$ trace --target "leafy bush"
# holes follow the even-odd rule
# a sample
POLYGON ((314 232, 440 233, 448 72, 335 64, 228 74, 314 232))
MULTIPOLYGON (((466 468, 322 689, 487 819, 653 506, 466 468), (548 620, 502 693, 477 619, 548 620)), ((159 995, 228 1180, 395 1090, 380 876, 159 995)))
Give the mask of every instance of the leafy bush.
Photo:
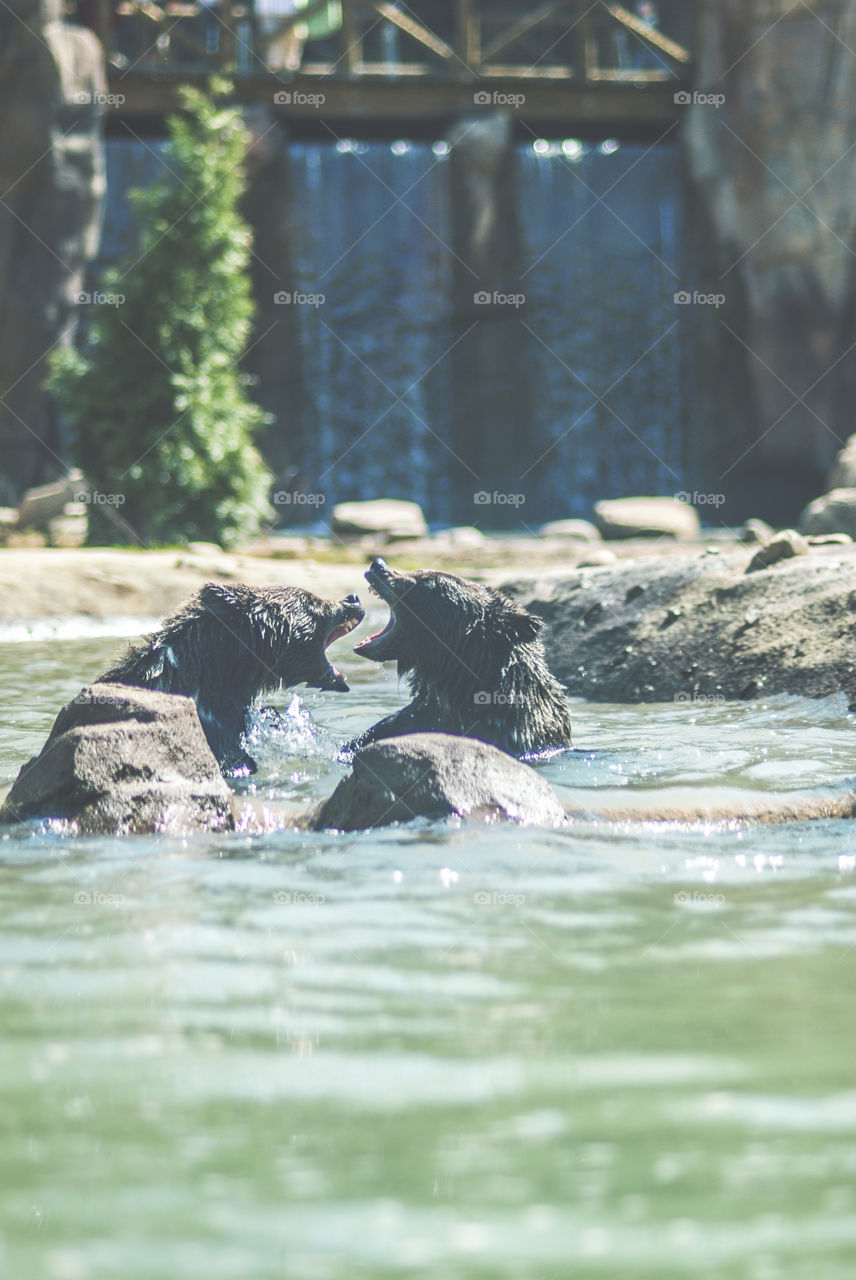
POLYGON ((267 514, 270 477, 252 441, 263 419, 262 411, 247 399, 238 364, 250 332, 253 309, 248 274, 250 231, 237 209, 244 187, 242 164, 246 138, 238 111, 197 90, 184 90, 185 114, 170 118, 164 180, 132 195, 141 235, 137 258, 106 274, 98 297, 115 299, 92 306, 86 349, 56 351, 49 384, 59 399, 73 433, 75 454, 95 497, 90 508, 90 541, 161 543, 185 540, 212 540, 228 543, 255 533, 267 514))

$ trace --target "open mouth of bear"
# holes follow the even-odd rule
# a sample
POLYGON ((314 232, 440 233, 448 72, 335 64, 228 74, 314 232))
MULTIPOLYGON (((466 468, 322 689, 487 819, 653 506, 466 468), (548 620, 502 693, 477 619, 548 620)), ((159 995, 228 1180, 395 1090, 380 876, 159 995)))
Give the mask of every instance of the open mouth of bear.
POLYGON ((318 687, 324 690, 347 692, 349 688, 344 676, 326 657, 326 651, 331 644, 353 631, 364 618, 365 613, 354 597, 353 603, 349 600, 344 603, 339 615, 333 624, 324 642, 323 660, 325 668, 318 687))
POLYGON ((364 639, 354 647, 354 652, 364 657, 374 658, 376 649, 386 648, 384 643, 391 638, 397 626, 396 601, 391 576, 387 578, 379 571, 372 566, 364 575, 369 584, 370 593, 380 599, 389 606, 390 614, 388 621, 382 630, 364 639))

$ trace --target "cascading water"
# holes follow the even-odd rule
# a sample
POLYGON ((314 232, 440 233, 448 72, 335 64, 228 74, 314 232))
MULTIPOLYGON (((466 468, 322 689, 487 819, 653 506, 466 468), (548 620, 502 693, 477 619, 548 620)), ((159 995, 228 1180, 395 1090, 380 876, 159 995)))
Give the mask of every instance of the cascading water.
POLYGON ((439 360, 450 341, 450 273, 448 196, 444 148, 400 142, 390 144, 340 143, 294 145, 291 156, 297 222, 295 269, 302 294, 324 296, 323 304, 300 308, 300 332, 315 433, 305 432, 310 454, 301 461, 301 471, 331 502, 384 495, 421 500, 436 522, 450 519, 443 482, 451 391, 448 365, 439 360))
MULTIPOLYGON (((519 144, 516 159, 518 289, 526 301, 512 309, 519 334, 512 376, 526 381, 531 418, 520 423, 521 451, 507 472, 507 489, 526 493, 525 524, 589 512, 601 497, 682 491, 693 465, 688 383, 688 312, 674 303, 682 267, 682 204, 678 152, 674 146, 566 141, 519 144)), ((457 386, 449 353, 459 334, 453 310, 454 266, 450 158, 447 143, 345 141, 289 143, 293 280, 294 314, 305 393, 298 465, 302 487, 323 494, 327 512, 336 501, 386 496, 417 500, 432 523, 489 522, 491 511, 456 509, 448 478, 456 457, 452 421, 457 386)), ((157 146, 118 140, 108 143, 108 189, 102 259, 111 262, 134 243, 126 190, 162 174, 157 146)), ((284 431, 294 427, 294 406, 283 406, 284 431)), ((489 430, 479 447, 490 452, 489 430)))
POLYGON ((681 203, 678 162, 674 148, 621 145, 611 139, 594 146, 570 139, 558 144, 542 141, 520 148, 518 192, 523 243, 521 283, 527 300, 521 315, 528 367, 534 384, 533 419, 528 428, 532 471, 523 478, 546 516, 587 515, 598 498, 644 493, 671 494, 682 489, 686 468, 683 316, 673 297, 679 288, 681 203))

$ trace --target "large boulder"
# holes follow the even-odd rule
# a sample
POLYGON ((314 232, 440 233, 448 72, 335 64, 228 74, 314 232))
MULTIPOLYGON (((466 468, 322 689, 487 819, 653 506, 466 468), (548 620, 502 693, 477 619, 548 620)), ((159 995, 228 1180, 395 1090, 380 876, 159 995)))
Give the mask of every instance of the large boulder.
POLYGON ((615 566, 508 583, 502 588, 546 621, 545 646, 549 665, 571 694, 595 701, 704 703, 785 693, 815 697, 844 693, 851 705, 856 701, 856 657, 853 640, 856 617, 856 547, 852 546, 810 546, 806 554, 798 554, 760 566, 755 548, 748 547, 722 554, 699 552, 621 562, 615 566))
POLYGON ((834 489, 811 502, 802 513, 799 520, 799 528, 802 533, 815 536, 838 533, 845 533, 856 537, 856 487, 834 489))
POLYGON ((97 253, 101 202, 105 186, 102 127, 106 87, 103 50, 91 31, 59 21, 61 6, 48 0, 14 0, 0 7, 0 188, 0 384, 0 456, 3 460, 0 503, 14 505, 23 490, 61 470, 57 457, 64 453, 52 401, 43 389, 47 354, 59 341, 71 342, 85 280, 85 268, 97 253))
POLYGON ((77 834, 176 833, 233 830, 232 794, 207 743, 192 698, 118 685, 97 683, 86 687, 60 712, 42 751, 22 768, 0 811, 0 824, 32 820, 60 820, 77 834))
POLYGON ((555 826, 565 822, 565 814, 552 788, 535 770, 494 747, 474 739, 442 734, 413 734, 370 744, 354 756, 352 775, 342 780, 331 796, 311 814, 306 824, 314 831, 329 828, 351 831, 408 821, 415 817, 442 818, 453 816, 512 820, 530 825, 555 826))
POLYGON ((629 497, 620 499, 606 500, 597 503, 594 508, 595 524, 605 539, 622 539, 638 537, 663 537, 686 540, 697 539, 700 535, 700 523, 696 511, 689 503, 666 497, 629 497))
POLYGON ((419 538, 427 535, 428 529, 421 507, 414 502, 391 499, 372 500, 341 503, 334 506, 331 516, 331 528, 334 534, 345 537, 355 537, 369 535, 391 538, 419 538))

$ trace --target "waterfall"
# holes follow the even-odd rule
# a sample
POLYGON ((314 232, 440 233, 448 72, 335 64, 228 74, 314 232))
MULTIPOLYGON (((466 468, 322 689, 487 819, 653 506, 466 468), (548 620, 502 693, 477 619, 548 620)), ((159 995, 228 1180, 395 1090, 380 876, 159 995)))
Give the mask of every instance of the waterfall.
MULTIPOLYGON (((513 314, 519 332, 514 375, 527 381, 531 418, 519 424, 521 450, 507 477, 507 490, 528 495, 520 517, 530 526, 567 515, 587 516, 598 498, 636 493, 673 493, 686 487, 693 460, 687 319, 675 302, 683 250, 680 165, 676 146, 566 140, 518 143, 515 179, 520 241, 520 287, 526 301, 513 314)), ((305 488, 324 493, 326 512, 337 501, 385 496, 418 500, 433 524, 484 519, 485 511, 455 511, 449 485, 454 388, 449 350, 453 340, 450 168, 446 143, 333 141, 287 143, 291 178, 292 291, 302 298, 293 318, 307 403, 301 408, 299 474, 305 488)), ((107 149, 108 186, 101 262, 113 261, 134 244, 126 189, 149 181, 159 172, 158 146, 111 139, 107 149)))

